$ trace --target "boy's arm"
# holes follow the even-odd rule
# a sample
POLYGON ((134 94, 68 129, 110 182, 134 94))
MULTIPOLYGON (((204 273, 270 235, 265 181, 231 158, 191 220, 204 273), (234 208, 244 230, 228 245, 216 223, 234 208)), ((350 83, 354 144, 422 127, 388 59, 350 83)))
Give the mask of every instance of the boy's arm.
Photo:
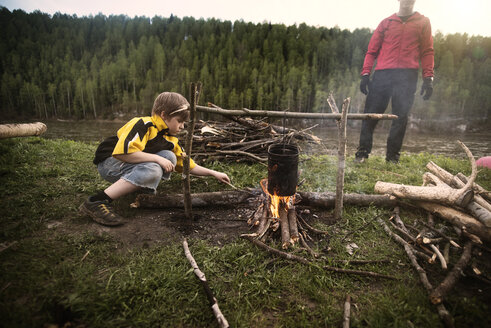
POLYGON ((113 157, 121 161, 134 164, 138 163, 149 162, 154 162, 160 165, 165 172, 172 172, 174 169, 174 165, 168 160, 158 155, 139 151, 128 154, 113 155, 113 157))
POLYGON ((212 176, 214 177, 221 182, 229 184, 230 180, 227 174, 213 170, 204 167, 199 165, 196 165, 192 170, 191 168, 190 173, 194 175, 201 176, 212 176))

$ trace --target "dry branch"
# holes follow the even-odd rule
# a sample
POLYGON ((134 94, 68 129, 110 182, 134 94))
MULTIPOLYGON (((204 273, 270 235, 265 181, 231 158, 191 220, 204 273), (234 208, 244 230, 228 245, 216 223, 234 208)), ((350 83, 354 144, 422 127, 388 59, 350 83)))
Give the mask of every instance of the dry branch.
POLYGON ((334 217, 337 221, 342 217, 343 209, 344 184, 344 180, 346 161, 346 138, 347 140, 346 132, 347 114, 349 110, 350 98, 344 100, 342 107, 342 114, 341 119, 338 123, 338 166, 336 188, 336 199, 334 213, 334 217))
POLYGON ((459 279, 462 275, 464 270, 467 266, 471 258, 472 244, 473 242, 469 241, 465 243, 463 252, 459 260, 448 274, 441 284, 430 293, 430 299, 433 304, 440 304, 445 296, 455 285, 459 279))
MULTIPOLYGON (((417 272, 420 278, 421 282, 429 294, 432 291, 433 287, 429 281, 425 271, 418 263, 413 251, 407 242, 392 232, 382 219, 378 219, 378 221, 388 235, 401 244, 404 248, 414 268, 417 272)), ((454 327, 453 320, 450 314, 446 309, 443 304, 438 304, 437 307, 438 314, 445 324, 446 327, 454 327)))
MULTIPOLYGON (((240 110, 232 110, 213 107, 197 106, 197 111, 218 114, 226 116, 238 116, 261 117, 291 118, 320 119, 332 119, 337 120, 341 119, 342 114, 330 113, 306 113, 277 111, 257 110, 252 110, 244 108, 240 110)), ((347 115, 347 119, 351 119, 362 120, 366 119, 389 120, 397 119, 397 115, 387 114, 364 114, 352 113, 347 115)))
POLYGON ((344 305, 343 318, 343 328, 349 328, 350 326, 350 315, 351 299, 350 295, 347 295, 346 298, 344 305))
POLYGON ((208 300, 220 327, 226 328, 230 326, 229 325, 226 319, 221 312, 216 299, 213 294, 209 286, 205 275, 199 268, 189 249, 186 239, 184 239, 183 244, 184 252, 186 257, 190 263, 197 278, 199 279, 203 286, 208 300))
POLYGON ((193 216, 192 211, 192 206, 190 188, 190 162, 195 124, 196 105, 198 96, 199 89, 201 88, 200 84, 196 85, 193 81, 190 86, 190 117, 187 132, 185 147, 185 155, 183 159, 183 188, 185 217, 190 220, 193 216))

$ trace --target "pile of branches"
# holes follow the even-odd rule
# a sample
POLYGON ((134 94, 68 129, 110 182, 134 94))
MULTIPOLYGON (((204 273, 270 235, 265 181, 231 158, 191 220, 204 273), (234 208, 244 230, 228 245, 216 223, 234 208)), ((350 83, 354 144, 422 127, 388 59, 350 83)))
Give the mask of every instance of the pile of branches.
POLYGON ((241 162, 258 162, 263 163, 267 162, 267 152, 268 148, 271 144, 281 142, 290 143, 294 141, 297 142, 320 144, 321 140, 314 135, 307 132, 310 128, 303 130, 297 130, 267 123, 263 120, 256 120, 249 118, 242 118, 232 116, 228 117, 231 121, 223 122, 206 122, 200 121, 196 123, 193 138, 193 145, 192 158, 198 161, 208 160, 209 159, 213 160, 241 162))
POLYGON ((453 175, 431 161, 426 167, 429 171, 423 175, 423 186, 413 186, 393 184, 379 181, 375 186, 375 192, 392 196, 402 203, 424 209, 428 214, 428 221, 419 220, 412 225, 406 224, 399 218, 399 207, 395 208, 394 212, 388 223, 380 219, 378 221, 392 238, 403 246, 424 287, 427 291, 431 302, 436 306, 439 315, 446 327, 454 327, 453 319, 445 307, 445 300, 462 276, 472 277, 485 284, 491 284, 491 279, 487 275, 491 270, 489 260, 491 250, 488 246, 491 242, 491 193, 474 182, 477 175, 477 168, 474 158, 466 146, 460 142, 472 165, 472 173, 469 178, 460 173, 453 175), (439 269, 430 264, 440 263, 439 269), (437 217, 443 220, 436 222, 437 217))

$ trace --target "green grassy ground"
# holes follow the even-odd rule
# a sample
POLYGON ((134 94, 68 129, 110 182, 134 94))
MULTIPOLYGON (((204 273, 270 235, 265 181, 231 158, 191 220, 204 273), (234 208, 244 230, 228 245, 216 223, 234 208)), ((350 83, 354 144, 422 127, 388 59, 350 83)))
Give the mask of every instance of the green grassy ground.
MULTIPOLYGON (((50 226, 52 222, 80 220, 76 207, 89 195, 107 185, 98 175, 91 161, 96 144, 36 138, 0 140, 0 241, 5 245, 16 243, 0 253, 0 327, 42 327, 47 324, 65 325, 69 321, 73 327, 215 327, 216 322, 201 288, 184 256, 181 244, 177 243, 119 251, 117 238, 81 230, 68 234, 50 226)), ((441 323, 403 249, 389 238, 373 218, 379 215, 386 220, 392 211, 386 208, 346 206, 343 220, 331 226, 319 221, 316 226, 331 232, 330 242, 321 239, 316 247, 319 252, 330 247, 329 256, 336 259, 388 259, 392 262, 360 266, 344 265, 340 267, 372 271, 394 276, 397 280, 380 279, 327 272, 320 268, 276 259, 240 238, 219 248, 202 240, 189 240, 190 248, 201 269, 205 272, 223 313, 233 327, 337 327, 341 326, 344 298, 349 293, 353 299, 351 327, 442 327, 441 323), (345 250, 347 241, 356 243, 359 247, 351 257, 345 250)), ((381 157, 374 157, 361 166, 348 161, 345 179, 347 192, 372 193, 376 180, 416 185, 420 185, 427 161, 431 160, 451 172, 470 173, 468 161, 422 154, 402 157, 400 165, 388 164, 381 157)), ((490 327, 489 304, 483 303, 478 296, 456 292, 448 300, 447 307, 455 319, 457 327, 490 327)), ((334 191, 337 163, 335 158, 327 156, 303 157, 300 164, 305 182, 300 189, 310 191, 334 191)), ((207 163, 206 166, 227 172, 237 187, 254 187, 267 173, 263 165, 207 163)), ((224 189, 215 182, 198 180, 193 185, 193 191, 212 191, 224 189)), ((403 209, 401 215, 407 223, 426 216, 421 211, 403 209)), ((477 181, 486 188, 491 188, 491 170, 482 170, 477 181)), ((174 178, 160 191, 180 191, 180 181, 174 178)), ((298 255, 308 256, 299 250, 298 255)))

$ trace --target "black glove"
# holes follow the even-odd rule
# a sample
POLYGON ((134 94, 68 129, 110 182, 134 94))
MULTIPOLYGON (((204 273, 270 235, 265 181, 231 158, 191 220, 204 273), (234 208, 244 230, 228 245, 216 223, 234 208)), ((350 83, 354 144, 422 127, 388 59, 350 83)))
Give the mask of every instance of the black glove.
POLYGON ((423 98, 424 100, 428 100, 431 96, 433 92, 433 77, 427 77, 425 78, 424 78, 420 94, 422 95, 424 94, 423 98))
POLYGON ((360 90, 363 94, 367 95, 368 93, 369 76, 368 74, 361 76, 360 86, 360 90))

